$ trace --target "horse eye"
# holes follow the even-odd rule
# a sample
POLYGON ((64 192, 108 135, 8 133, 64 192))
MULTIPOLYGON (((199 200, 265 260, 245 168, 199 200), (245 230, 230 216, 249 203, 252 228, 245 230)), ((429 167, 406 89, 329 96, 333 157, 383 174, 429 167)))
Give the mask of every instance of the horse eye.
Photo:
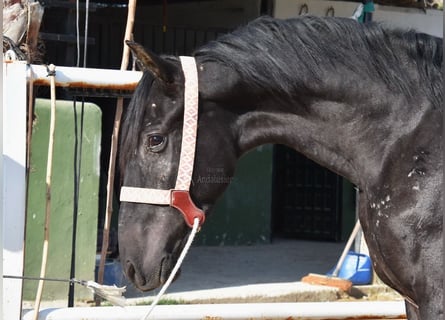
POLYGON ((166 139, 164 136, 157 134, 153 134, 155 135, 150 135, 148 138, 147 145, 148 149, 153 152, 157 152, 161 151, 166 139))

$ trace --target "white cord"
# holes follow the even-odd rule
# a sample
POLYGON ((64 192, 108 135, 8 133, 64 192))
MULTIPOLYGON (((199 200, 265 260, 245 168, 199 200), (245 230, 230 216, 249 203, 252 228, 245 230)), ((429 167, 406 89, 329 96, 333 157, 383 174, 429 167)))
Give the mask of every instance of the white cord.
POLYGON ((190 248, 196 234, 199 228, 200 222, 198 218, 195 218, 192 230, 184 247, 169 277, 159 292, 155 299, 151 304, 149 309, 146 313, 140 320, 147 320, 149 316, 158 303, 161 298, 173 280, 183 261, 190 248))
POLYGON ((85 5, 86 5, 85 14, 85 18, 84 37, 84 49, 83 62, 83 66, 85 69, 87 62, 87 54, 88 38, 88 34, 89 16, 89 0, 86 0, 85 5))
POLYGON ((79 0, 76 0, 76 44, 77 54, 76 63, 76 67, 79 67, 80 65, 80 40, 79 21, 79 0))

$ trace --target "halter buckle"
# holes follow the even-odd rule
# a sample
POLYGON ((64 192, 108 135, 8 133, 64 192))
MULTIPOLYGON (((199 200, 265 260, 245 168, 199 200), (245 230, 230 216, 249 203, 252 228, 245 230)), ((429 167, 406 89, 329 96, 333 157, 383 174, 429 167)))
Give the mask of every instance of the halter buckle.
POLYGON ((193 227, 194 219, 197 218, 199 219, 199 224, 200 226, 204 223, 205 219, 205 215, 203 211, 196 206, 190 196, 189 191, 183 190, 171 190, 171 201, 170 205, 180 211, 184 217, 185 221, 189 227, 193 227))

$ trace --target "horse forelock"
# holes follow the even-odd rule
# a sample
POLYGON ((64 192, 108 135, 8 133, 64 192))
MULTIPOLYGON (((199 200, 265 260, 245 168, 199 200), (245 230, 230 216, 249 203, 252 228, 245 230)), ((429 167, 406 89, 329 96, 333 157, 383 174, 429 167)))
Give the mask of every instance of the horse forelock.
POLYGON ((119 166, 122 174, 124 171, 125 165, 128 163, 131 157, 136 151, 138 146, 140 133, 142 130, 146 108, 145 107, 149 98, 150 88, 154 80, 154 76, 149 72, 144 72, 144 73, 134 93, 131 101, 125 111, 121 127, 119 162, 119 166))
POLYGON ((255 89, 263 90, 277 96, 293 96, 296 87, 303 88, 309 83, 322 83, 327 74, 345 78, 355 75, 364 81, 372 80, 384 83, 387 88, 401 93, 408 97, 421 91, 436 104, 443 100, 441 87, 442 79, 441 67, 442 63, 442 46, 440 40, 434 37, 417 33, 411 30, 391 30, 377 23, 363 25, 350 18, 321 18, 310 16, 303 16, 296 18, 284 20, 262 17, 200 48, 193 54, 203 62, 208 61, 219 62, 235 70, 246 83, 255 89), (418 69, 419 82, 413 79, 412 74, 414 68, 418 69))

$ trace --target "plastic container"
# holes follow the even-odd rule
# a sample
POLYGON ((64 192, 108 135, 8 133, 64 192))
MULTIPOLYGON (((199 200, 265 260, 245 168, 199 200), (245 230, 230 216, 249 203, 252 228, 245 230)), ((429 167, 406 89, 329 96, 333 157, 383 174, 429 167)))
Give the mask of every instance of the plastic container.
MULTIPOLYGON (((372 283, 372 265, 370 257, 366 255, 350 251, 346 256, 337 276, 339 278, 349 280, 355 285, 364 285, 372 283)), ((333 269, 326 275, 332 275, 335 269, 333 269)))
MULTIPOLYGON (((123 285, 123 273, 121 265, 119 261, 112 259, 107 259, 105 262, 104 271, 104 275, 103 284, 106 285, 115 285, 119 287, 123 285)), ((98 281, 98 272, 100 260, 100 258, 96 258, 95 276, 95 280, 98 281)))

